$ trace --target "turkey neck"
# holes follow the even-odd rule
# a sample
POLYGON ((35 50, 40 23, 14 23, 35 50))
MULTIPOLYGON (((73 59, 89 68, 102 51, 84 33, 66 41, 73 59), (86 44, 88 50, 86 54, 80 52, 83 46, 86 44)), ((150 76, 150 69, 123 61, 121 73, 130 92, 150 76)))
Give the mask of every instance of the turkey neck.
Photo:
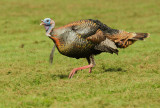
POLYGON ((54 25, 55 24, 51 24, 48 29, 46 27, 46 34, 49 34, 53 31, 54 25))
POLYGON ((47 30, 46 28, 46 34, 50 34, 51 36, 48 37, 53 40, 57 47, 59 44, 59 40, 54 33, 54 29, 53 29, 55 25, 56 24, 51 24, 47 30))
POLYGON ((55 33, 54 35, 54 30, 52 29, 50 34, 52 35, 49 37, 52 41, 53 39, 53 41, 58 49, 59 51, 59 47, 61 43, 60 42, 59 38, 55 33))

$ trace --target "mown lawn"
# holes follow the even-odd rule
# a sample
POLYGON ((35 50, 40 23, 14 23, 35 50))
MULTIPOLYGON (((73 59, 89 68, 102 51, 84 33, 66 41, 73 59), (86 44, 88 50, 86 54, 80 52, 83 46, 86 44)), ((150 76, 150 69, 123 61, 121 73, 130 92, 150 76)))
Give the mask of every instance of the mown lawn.
POLYGON ((130 107, 159 108, 160 104, 160 26, 160 0, 77 0, 54 0, 50 1, 38 0, 1 0, 0 3, 0 77, 0 108, 42 108, 51 107, 60 108, 64 107, 83 108, 95 108, 130 107), (98 19, 110 27, 125 30, 131 32, 147 32, 151 34, 150 38, 146 39, 146 41, 140 41, 131 46, 126 49, 120 49, 119 55, 104 53, 95 57, 96 62, 96 66, 91 74, 89 74, 87 69, 78 72, 72 79, 68 79, 68 75, 73 68, 86 65, 87 61, 84 59, 78 59, 69 58, 60 54, 56 49, 53 65, 50 65, 48 61, 50 52, 52 48, 53 44, 51 40, 45 36, 45 31, 43 27, 39 26, 40 20, 47 17, 54 18, 57 27, 64 25, 70 22, 82 19, 98 19))

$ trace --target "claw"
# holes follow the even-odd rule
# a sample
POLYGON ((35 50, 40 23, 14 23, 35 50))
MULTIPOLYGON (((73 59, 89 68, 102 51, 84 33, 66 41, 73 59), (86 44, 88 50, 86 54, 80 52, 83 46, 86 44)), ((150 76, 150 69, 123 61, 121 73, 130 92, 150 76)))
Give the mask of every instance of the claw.
POLYGON ((67 78, 71 79, 76 72, 77 71, 73 69, 69 75, 69 77, 67 78))
POLYGON ((90 68, 89 69, 89 73, 93 72, 92 71, 92 67, 90 68))
MULTIPOLYGON (((94 65, 92 64, 85 66, 73 69, 69 75, 68 79, 69 77, 69 79, 72 78, 75 73, 79 70, 86 69, 86 68, 90 68, 94 67, 94 65)), ((90 70, 91 73, 91 68, 90 70)))

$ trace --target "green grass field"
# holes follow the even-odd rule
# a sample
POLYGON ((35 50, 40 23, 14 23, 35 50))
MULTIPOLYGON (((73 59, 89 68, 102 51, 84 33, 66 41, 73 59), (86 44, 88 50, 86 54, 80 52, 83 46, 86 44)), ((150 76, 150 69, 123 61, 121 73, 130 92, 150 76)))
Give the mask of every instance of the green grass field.
POLYGON ((77 0, 54 0, 50 1, 38 0, 0 0, 0 78, 0 108, 61 108, 65 107, 72 108, 115 108, 128 107, 159 108, 160 104, 160 26, 160 0, 77 0), (95 57, 96 65, 91 74, 88 73, 88 69, 80 71, 71 79, 68 79, 68 75, 73 68, 87 65, 87 61, 83 59, 78 60, 61 55, 56 49, 53 66, 49 64, 49 55, 53 45, 52 41, 46 37, 44 27, 40 26, 40 20, 49 17, 54 19, 56 23, 56 27, 62 26, 68 23, 82 19, 98 19, 109 26, 113 28, 124 30, 131 32, 147 32, 151 34, 150 38, 146 39, 146 41, 139 41, 126 49, 120 49, 119 55, 113 54, 103 53, 95 57))

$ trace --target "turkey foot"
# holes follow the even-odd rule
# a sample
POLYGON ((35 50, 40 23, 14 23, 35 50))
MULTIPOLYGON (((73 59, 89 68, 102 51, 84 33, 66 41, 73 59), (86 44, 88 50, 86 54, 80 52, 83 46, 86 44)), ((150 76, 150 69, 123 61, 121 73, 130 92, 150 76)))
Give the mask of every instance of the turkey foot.
POLYGON ((90 68, 90 71, 88 72, 91 72, 91 68, 95 66, 92 64, 89 65, 77 68, 74 68, 69 75, 69 78, 72 78, 76 71, 77 72, 79 70, 90 68))
POLYGON ((90 68, 89 69, 89 73, 93 72, 92 71, 92 67, 90 68))

